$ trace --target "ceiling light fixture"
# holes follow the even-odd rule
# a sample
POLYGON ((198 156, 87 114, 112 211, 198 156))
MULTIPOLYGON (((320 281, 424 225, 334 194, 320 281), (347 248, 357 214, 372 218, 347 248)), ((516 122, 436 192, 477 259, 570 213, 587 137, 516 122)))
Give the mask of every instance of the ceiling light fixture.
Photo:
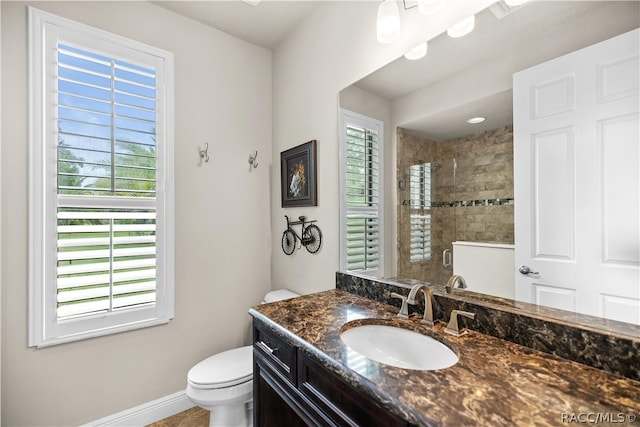
POLYGON ((513 7, 515 6, 519 6, 529 1, 530 0, 504 0, 504 2, 508 5, 513 7))
POLYGON ((426 55, 427 53, 428 47, 427 42, 423 42, 404 54, 404 58, 411 60, 416 60, 420 59, 426 55))
POLYGON ((447 32, 448 35, 453 38, 457 38, 462 37, 470 33, 475 27, 475 16, 473 15, 459 22, 448 29, 447 32))
POLYGON ((443 9, 446 4, 444 0, 418 0, 418 9, 420 14, 425 15, 433 15, 439 12, 443 9))
POLYGON ((476 124, 484 122, 487 119, 484 117, 474 117, 467 120, 467 123, 472 124, 476 124))
POLYGON ((242 0, 243 2, 252 6, 257 6, 263 0, 242 0))
POLYGON ((392 43, 398 40, 400 35, 400 19, 398 6, 395 0, 383 0, 379 6, 377 16, 377 39, 379 43, 384 44, 392 43))

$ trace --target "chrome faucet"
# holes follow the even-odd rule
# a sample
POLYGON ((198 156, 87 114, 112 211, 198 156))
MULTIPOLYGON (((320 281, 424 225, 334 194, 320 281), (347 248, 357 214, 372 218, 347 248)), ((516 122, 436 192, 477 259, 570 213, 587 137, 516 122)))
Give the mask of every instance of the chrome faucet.
POLYGON ((415 297, 419 290, 422 290, 424 297, 424 301, 425 307, 424 311, 423 318, 420 322, 432 327, 434 325, 433 314, 433 295, 431 289, 427 286, 422 284, 418 284, 413 286, 407 298, 407 303, 412 305, 416 304, 415 297))
POLYGON ((448 281, 445 287, 446 292, 450 294, 452 293, 454 288, 455 288, 456 282, 459 283, 459 288, 462 289, 466 289, 467 287, 466 282, 462 276, 458 275, 452 275, 450 279, 448 281))
POLYGON ((473 319, 475 318, 475 313, 468 312, 460 310, 452 310, 449 322, 445 330, 445 332, 452 335, 459 336, 467 332, 464 329, 461 331, 458 324, 458 315, 460 315, 473 319))

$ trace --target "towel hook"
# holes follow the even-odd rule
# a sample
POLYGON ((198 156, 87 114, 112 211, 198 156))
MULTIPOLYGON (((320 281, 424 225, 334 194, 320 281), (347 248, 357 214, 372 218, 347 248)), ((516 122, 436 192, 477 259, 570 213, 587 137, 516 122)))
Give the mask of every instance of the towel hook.
POLYGON ((198 166, 202 166, 204 160, 205 163, 209 161, 208 148, 208 143, 205 143, 205 148, 201 150, 199 146, 198 148, 199 160, 198 166))
POLYGON ((258 162, 257 164, 256 159, 258 154, 257 149, 252 156, 251 153, 248 160, 249 166, 250 164, 249 171, 251 172, 253 168, 257 168, 258 166, 258 162))

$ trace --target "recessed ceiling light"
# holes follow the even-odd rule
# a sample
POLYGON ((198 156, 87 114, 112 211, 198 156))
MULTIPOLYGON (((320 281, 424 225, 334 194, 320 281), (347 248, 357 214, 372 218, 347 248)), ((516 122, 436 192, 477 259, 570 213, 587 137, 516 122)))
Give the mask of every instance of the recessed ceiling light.
POLYGON ((412 60, 416 60, 421 58, 425 56, 426 55, 428 46, 427 47, 427 42, 423 42, 415 47, 409 51, 404 55, 406 59, 412 60))
POLYGON ((257 6, 263 0, 241 0, 244 2, 252 6, 257 6))
POLYGON ((476 124, 484 122, 487 119, 484 117, 474 117, 467 120, 467 123, 472 124, 476 124))

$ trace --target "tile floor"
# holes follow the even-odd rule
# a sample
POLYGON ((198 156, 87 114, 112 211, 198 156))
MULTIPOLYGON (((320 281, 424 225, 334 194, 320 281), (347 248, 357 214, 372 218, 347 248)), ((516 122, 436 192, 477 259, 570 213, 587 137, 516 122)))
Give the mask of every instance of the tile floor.
POLYGON ((209 412, 197 406, 186 411, 174 415, 149 425, 147 427, 209 427, 209 412))

